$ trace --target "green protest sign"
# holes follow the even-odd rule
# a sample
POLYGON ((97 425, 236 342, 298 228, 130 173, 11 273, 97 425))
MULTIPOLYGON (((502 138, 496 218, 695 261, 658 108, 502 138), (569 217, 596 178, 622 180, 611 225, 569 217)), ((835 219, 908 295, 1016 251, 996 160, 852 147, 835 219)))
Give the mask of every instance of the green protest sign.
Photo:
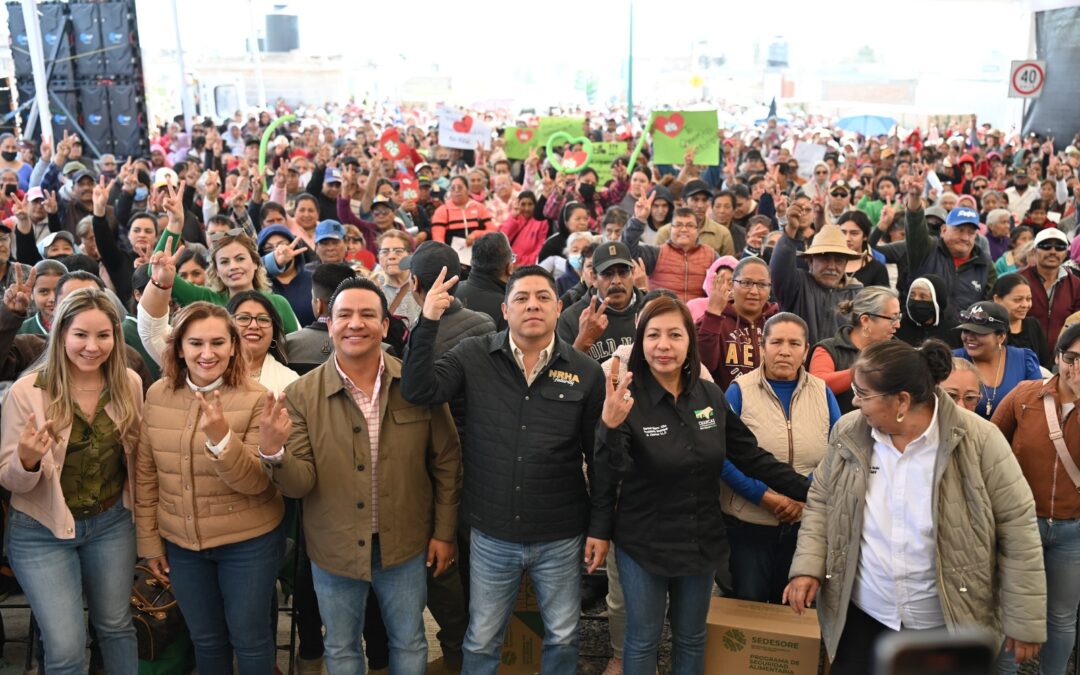
POLYGON ((527 159, 530 149, 540 146, 538 135, 536 129, 531 128, 509 127, 504 130, 504 137, 505 151, 508 158, 512 160, 520 160, 527 159))
POLYGON ((560 132, 566 134, 572 138, 581 136, 585 134, 584 127, 584 118, 556 117, 541 117, 539 120, 539 125, 537 129, 537 144, 542 146, 546 144, 551 135, 560 132))
POLYGON ((694 148, 694 165, 719 165, 719 155, 718 121, 716 111, 661 111, 655 113, 651 133, 653 145, 653 162, 657 164, 682 164, 687 148, 694 148))
POLYGON ((626 155, 628 151, 626 142, 598 142, 593 143, 591 160, 589 166, 598 173, 598 185, 602 186, 612 178, 611 165, 615 160, 626 155))

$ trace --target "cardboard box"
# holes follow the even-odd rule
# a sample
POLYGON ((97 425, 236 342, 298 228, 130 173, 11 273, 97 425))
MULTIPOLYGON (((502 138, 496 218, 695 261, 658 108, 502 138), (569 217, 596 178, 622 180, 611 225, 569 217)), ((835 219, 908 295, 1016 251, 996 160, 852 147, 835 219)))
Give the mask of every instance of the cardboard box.
POLYGON ((498 672, 503 675, 530 675, 540 672, 540 667, 544 630, 537 600, 526 574, 522 580, 515 606, 510 618, 501 653, 501 665, 498 672))
POLYGON ((815 610, 808 610, 802 617, 796 616, 789 606, 769 604, 714 597, 711 602, 707 623, 706 664, 705 675, 739 675, 760 674, 817 675, 820 649, 820 630, 815 610))

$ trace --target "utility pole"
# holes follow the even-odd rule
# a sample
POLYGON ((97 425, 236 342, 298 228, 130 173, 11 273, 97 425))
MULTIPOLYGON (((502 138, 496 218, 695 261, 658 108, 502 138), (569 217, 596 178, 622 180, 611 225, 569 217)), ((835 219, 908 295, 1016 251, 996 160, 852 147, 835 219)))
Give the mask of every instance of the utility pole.
POLYGON ((257 106, 261 109, 268 107, 267 97, 261 61, 261 50, 259 46, 257 30, 255 18, 254 0, 248 0, 250 32, 250 43, 255 73, 257 93, 257 106))
POLYGON ((633 97, 633 7, 634 5, 633 0, 629 0, 629 34, 627 75, 628 79, 627 100, 627 105, 628 123, 631 128, 631 134, 634 116, 633 97))
POLYGON ((192 119, 194 112, 194 107, 191 92, 188 86, 186 70, 184 62, 184 51, 182 46, 181 33, 177 4, 177 0, 171 0, 176 41, 177 54, 180 76, 180 90, 185 131, 190 134, 192 127, 192 119))
MULTIPOLYGON (((41 140, 52 142, 53 136, 51 124, 52 120, 49 103, 48 92, 48 81, 45 69, 44 60, 42 35, 37 8, 36 0, 21 0, 22 9, 30 54, 35 91, 35 102, 38 121, 41 126, 41 140)), ((28 138, 32 123, 32 115, 31 122, 24 131, 28 138)))

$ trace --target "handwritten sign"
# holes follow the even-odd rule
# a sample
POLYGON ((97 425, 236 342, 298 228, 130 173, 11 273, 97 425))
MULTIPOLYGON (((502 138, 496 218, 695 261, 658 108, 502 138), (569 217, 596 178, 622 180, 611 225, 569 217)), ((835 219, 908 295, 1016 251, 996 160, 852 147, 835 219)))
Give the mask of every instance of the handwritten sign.
POLYGON ((694 148, 694 165, 714 166, 719 164, 719 155, 718 120, 716 111, 659 111, 654 114, 654 121, 651 132, 653 147, 653 161, 658 164, 682 164, 686 151, 690 148, 694 148))
POLYGON ((611 165, 617 158, 625 156, 628 152, 627 142, 598 142, 593 145, 590 167, 598 173, 598 185, 602 186, 612 178, 611 165))
POLYGON ((491 127, 469 114, 443 107, 438 109, 439 126, 438 131, 438 142, 443 147, 468 150, 475 150, 478 145, 486 149, 490 149, 492 132, 491 127))

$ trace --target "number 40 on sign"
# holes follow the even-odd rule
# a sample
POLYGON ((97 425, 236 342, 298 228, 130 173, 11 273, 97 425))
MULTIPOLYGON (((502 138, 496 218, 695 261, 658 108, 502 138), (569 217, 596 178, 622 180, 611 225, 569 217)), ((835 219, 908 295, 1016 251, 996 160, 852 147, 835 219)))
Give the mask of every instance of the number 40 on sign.
POLYGON ((1010 74, 1009 98, 1028 98, 1040 96, 1045 81, 1046 71, 1046 61, 1025 60, 1023 61, 1013 61, 1010 74))

